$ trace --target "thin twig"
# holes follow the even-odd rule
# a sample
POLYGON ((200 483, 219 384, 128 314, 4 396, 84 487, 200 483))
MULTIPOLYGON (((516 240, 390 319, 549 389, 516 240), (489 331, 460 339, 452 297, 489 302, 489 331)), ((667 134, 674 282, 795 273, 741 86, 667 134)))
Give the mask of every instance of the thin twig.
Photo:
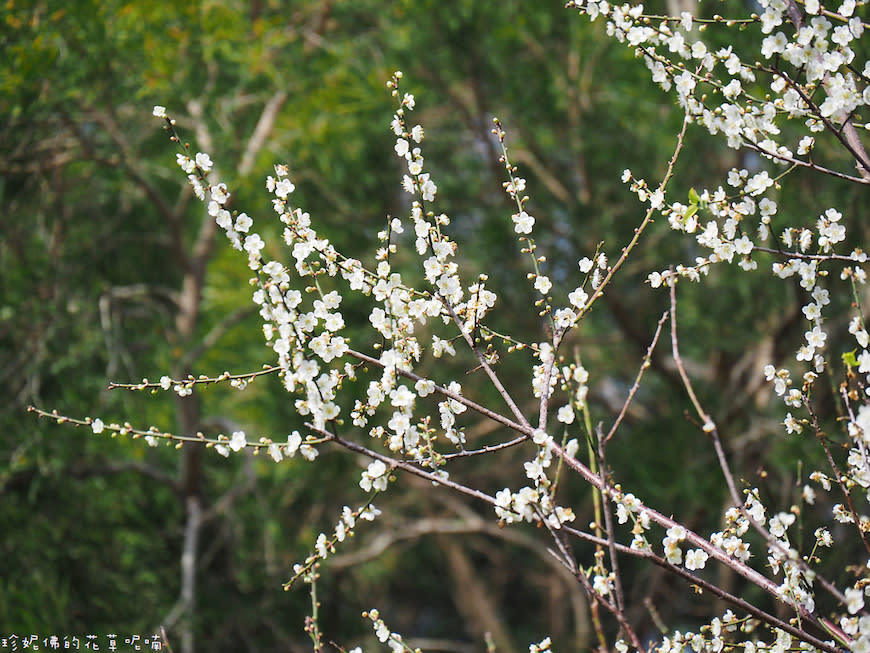
MULTIPOLYGON (((604 290, 611 282, 615 274, 623 265, 631 252, 637 244, 644 230, 653 220, 653 216, 657 210, 651 206, 647 211, 641 223, 635 230, 631 240, 622 250, 620 256, 608 272, 587 303, 579 313, 578 319, 583 317, 591 308, 594 303, 604 294, 604 290)), ((664 192, 673 175, 676 163, 683 146, 685 134, 690 120, 687 112, 677 138, 677 142, 673 153, 669 161, 665 176, 657 189, 664 192)))
MULTIPOLYGON (((581 584, 593 603, 603 607, 612 614, 628 637, 633 647, 640 653, 646 653, 646 649, 625 616, 624 612, 596 591, 591 584, 582 569, 575 569, 571 571, 581 584)), ((567 562, 563 560, 554 553, 554 557, 569 569, 571 569, 567 562)))
MULTIPOLYGON (((674 565, 648 550, 635 549, 618 543, 614 546, 619 553, 646 560, 698 586, 739 609, 748 612, 765 623, 789 633, 803 641, 829 653, 843 653, 843 651, 788 623, 783 621, 752 604, 689 572, 683 568, 674 565)), ((580 539, 603 546, 607 545, 606 539, 563 525, 562 529, 580 539)), ((817 627, 824 629, 820 622, 817 627)))
MULTIPOLYGON (((607 493, 601 492, 602 510, 605 523, 605 531, 607 536, 608 548, 612 572, 614 576, 614 590, 617 607, 624 612, 625 608, 624 596, 618 560, 615 547, 616 535, 610 505, 610 501, 607 493)), ((603 485, 606 485, 606 441, 600 426, 596 430, 598 449, 599 476, 603 485)))
POLYGON ((743 503, 737 490, 733 475, 731 471, 720 440, 718 430, 712 418, 703 408, 694 391, 693 387, 683 364, 679 351, 677 330, 676 295, 676 283, 672 282, 670 286, 671 340, 674 361, 690 399, 703 425, 703 429, 711 438, 721 470, 725 479, 732 500, 737 508, 743 503))
POLYGON ((182 358, 179 366, 184 369, 192 365, 194 361, 198 360, 201 355, 215 345, 225 333, 234 326, 252 314, 257 310, 256 306, 251 305, 236 310, 225 317, 206 334, 198 345, 188 350, 182 358))
POLYGON ((442 297, 443 304, 456 325, 458 327, 463 338, 478 360, 480 366, 490 379, 494 386, 509 408, 519 423, 531 430, 531 426, 500 380, 471 336, 464 328, 461 321, 451 305, 446 299, 442 297))
MULTIPOLYGON (((436 384, 434 391, 446 397, 452 399, 481 414, 505 426, 530 437, 534 430, 524 417, 523 424, 517 423, 502 415, 484 407, 471 400, 444 387, 436 384)), ((385 367, 384 363, 370 356, 354 350, 348 350, 347 354, 364 362, 381 367, 385 367)), ((395 369, 397 374, 414 381, 429 380, 408 370, 397 367, 395 369)), ((518 415, 523 414, 517 409, 518 415)))
POLYGON ((659 320, 652 340, 647 350, 634 382, 616 420, 604 440, 606 445, 615 434, 624 418, 633 399, 639 388, 642 377, 646 369, 650 366, 653 353, 659 339, 664 323, 667 319, 669 314, 666 310, 659 320))
POLYGON ((810 254, 799 252, 787 252, 777 249, 760 246, 754 246, 752 251, 779 255, 790 258, 823 262, 830 261, 841 261, 855 263, 860 262, 850 255, 826 254, 810 254))
POLYGON ((361 454, 374 460, 380 460, 393 469, 400 469, 430 481, 434 484, 447 487, 495 506, 496 504, 495 498, 481 491, 468 487, 432 472, 426 471, 407 461, 397 459, 381 454, 356 443, 342 438, 337 435, 316 427, 312 424, 306 422, 305 427, 319 435, 326 441, 331 441, 350 451, 361 454))
POLYGON ((455 458, 459 458, 475 456, 489 453, 512 447, 527 441, 529 439, 525 434, 505 442, 494 445, 487 446, 474 450, 465 450, 448 454, 442 454, 440 457, 445 460, 449 460, 455 458))

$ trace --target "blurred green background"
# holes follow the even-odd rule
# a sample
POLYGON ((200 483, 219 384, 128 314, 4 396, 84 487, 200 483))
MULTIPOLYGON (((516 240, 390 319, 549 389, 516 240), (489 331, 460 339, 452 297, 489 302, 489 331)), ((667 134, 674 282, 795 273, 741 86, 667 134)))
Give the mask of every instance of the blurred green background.
MULTIPOLYGON (((267 256, 287 261, 264 181, 275 163, 287 163, 297 190, 292 198, 343 253, 371 262, 386 215, 408 215, 389 123, 395 108, 384 83, 399 68, 419 107, 411 116, 427 130, 423 150, 469 278, 485 270, 500 298, 492 326, 533 342, 544 337, 512 225, 491 117, 499 116, 537 218, 537 242, 559 298, 582 281, 576 261, 602 247, 614 259, 642 217, 642 209, 619 179, 625 167, 656 184, 664 172, 683 115, 670 98, 652 84, 640 59, 561 2, 340 0, 161 2, 7 0, 0 10, 0 115, 0 387, 0 633, 153 633, 164 622, 175 651, 302 651, 311 645, 302 629, 311 602, 304 588, 280 589, 321 531, 332 529, 343 505, 359 505, 362 461, 325 446, 317 464, 159 447, 55 425, 26 413, 27 405, 184 432, 234 430, 281 439, 302 423, 277 379, 260 379, 244 392, 216 386, 185 400, 106 390, 107 381, 256 370, 270 359, 251 300, 246 262, 212 227, 175 164, 175 151, 150 108, 165 104, 194 150, 208 151, 234 196, 232 208, 246 211, 269 242, 267 256), (202 502, 192 615, 179 610, 188 495, 202 502)), ((489 631, 503 653, 519 652, 548 634, 565 651, 595 646, 585 597, 548 554, 546 533, 520 527, 498 530, 491 509, 402 477, 378 503, 384 514, 374 526, 365 525, 322 570, 320 619, 328 641, 375 646, 371 628, 359 612, 377 606, 390 627, 431 651, 482 651, 489 631)), ((796 284, 771 281, 762 257, 757 274, 717 268, 703 286, 680 285, 682 349, 706 406, 716 417, 738 476, 780 505, 797 501, 802 473, 798 457, 816 456, 811 443, 784 439, 759 370, 766 362, 788 360, 803 335, 803 293, 796 284)), ((633 409, 609 452, 615 481, 704 533, 716 528, 726 496, 710 444, 693 424, 664 337, 633 409)), ((642 283, 648 274, 704 253, 659 220, 600 305, 564 347, 590 370, 592 423, 612 424, 668 299, 642 283)), ((644 633, 656 633, 650 604, 673 626, 694 624, 717 607, 659 571, 624 563, 632 617, 644 633)), ((692 128, 671 189, 676 196, 723 182, 728 168, 766 166, 692 128)), ((827 205, 854 211, 861 196, 841 184, 795 173, 779 201, 788 220, 811 222, 827 205)), ((456 466, 451 473, 490 492, 524 484, 521 464, 530 448, 456 466)), ((502 405, 468 357, 451 363, 427 361, 420 368, 443 382, 455 376, 484 404, 502 405)), ((527 356, 499 365, 527 414, 535 414, 527 356)), ((562 488, 583 526, 592 519, 591 494, 571 479, 562 488)), ((367 302, 347 299, 342 306, 352 335, 367 333, 367 302)), ((486 421, 465 415, 471 442, 495 442, 507 437, 486 421)), ((818 399, 824 415, 834 417, 833 401, 818 399)), ((591 550, 577 545, 578 558, 591 565, 591 550)), ((412 256, 395 262, 417 274, 412 256)), ((736 37, 751 45, 758 37, 749 30, 736 37)))

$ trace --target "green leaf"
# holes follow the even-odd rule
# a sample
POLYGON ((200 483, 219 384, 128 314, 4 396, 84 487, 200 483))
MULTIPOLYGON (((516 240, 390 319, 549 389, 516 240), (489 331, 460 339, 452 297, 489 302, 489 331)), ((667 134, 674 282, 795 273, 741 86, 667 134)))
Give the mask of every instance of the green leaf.
POLYGON ((841 356, 841 358, 846 366, 850 367, 857 367, 859 364, 856 358, 855 354, 858 349, 853 349, 852 351, 843 353, 841 356))

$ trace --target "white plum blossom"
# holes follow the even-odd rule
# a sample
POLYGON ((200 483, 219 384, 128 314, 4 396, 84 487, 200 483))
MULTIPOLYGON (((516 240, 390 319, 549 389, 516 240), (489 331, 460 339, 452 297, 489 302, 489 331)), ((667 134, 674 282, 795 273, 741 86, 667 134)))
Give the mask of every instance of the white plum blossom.
MULTIPOLYGON (((390 83, 398 105, 390 125, 404 190, 411 195, 401 217, 389 216, 369 257, 349 258, 316 229, 316 220, 290 203, 295 187, 282 165, 265 182, 286 251, 273 254, 247 214, 236 212, 208 154, 184 148, 175 160, 232 246, 246 252, 268 355, 311 434, 289 433, 286 443, 265 438, 250 442, 242 429, 208 442, 222 456, 247 449, 278 462, 297 455, 314 461, 320 443, 358 436, 353 449, 366 456, 358 487, 371 494, 386 491, 393 476, 411 465, 433 482, 447 484, 450 458, 486 453, 492 442, 475 442, 463 414, 478 411, 522 435, 511 445, 528 452, 521 460, 527 486, 496 491, 493 505, 501 526, 523 521, 558 530, 576 518, 571 508, 557 505, 557 479, 583 468, 578 456, 587 428, 574 423, 589 399, 589 374, 580 363, 580 345, 562 346, 598 298, 614 290, 607 285, 631 252, 601 243, 577 262, 582 277, 548 261, 543 245, 528 238, 537 222, 525 208, 527 183, 504 153, 505 189, 516 208, 503 229, 522 235, 517 240, 532 262, 523 270, 539 295, 534 307, 548 331, 534 340, 503 334, 487 324, 498 299, 479 270, 470 284, 466 258, 452 239, 451 218, 431 206, 439 190, 421 150, 424 128, 406 121, 417 104, 413 95, 398 92, 398 72, 390 83), (504 357, 524 349, 531 368, 520 383, 539 400, 534 410, 501 391, 514 415, 502 418, 478 407, 472 394, 478 379, 508 377, 495 367, 504 357), (475 357, 454 361, 467 372, 469 397, 440 360, 471 343, 475 357), (550 306, 554 281, 569 288, 566 306, 550 306), (342 314, 342 293, 349 289, 364 297, 342 314), (369 304, 360 322, 352 321, 365 301, 369 304), (409 274, 403 266, 409 258, 416 262, 409 274), (359 393, 347 401, 348 387, 359 393)), ((659 272, 643 270, 652 289, 703 281, 715 266, 734 265, 747 272, 764 267, 801 298, 805 334, 789 363, 764 364, 763 376, 781 402, 771 425, 790 436, 789 443, 818 435, 811 394, 814 382, 835 365, 846 324, 829 307, 839 279, 855 287, 866 282, 866 252, 842 250, 855 207, 802 207, 788 200, 789 216, 776 203, 790 199, 782 181, 795 168, 808 172, 839 164, 825 160, 829 144, 819 132, 863 128, 870 99, 870 66, 857 42, 865 31, 864 3, 844 0, 839 7, 811 0, 790 7, 804 19, 797 27, 784 0, 759 0, 757 14, 739 26, 755 32, 756 42, 749 51, 700 35, 729 23, 698 14, 651 18, 640 4, 617 5, 601 0, 576 0, 568 4, 607 22, 606 32, 641 59, 653 81, 677 100, 686 119, 740 151, 741 166, 722 171, 709 187, 678 192, 667 180, 648 183, 626 169, 621 178, 648 220, 661 220, 669 242, 660 251, 687 258, 658 263, 659 272)), ((685 567, 681 574, 703 570, 711 555, 736 569, 751 559, 748 533, 752 522, 769 531, 756 573, 778 577, 767 589, 789 604, 813 612, 813 552, 801 559, 791 550, 791 539, 811 531, 817 547, 832 547, 844 523, 867 532, 870 521, 862 512, 870 483, 870 401, 865 390, 870 372, 870 343, 859 288, 847 331, 854 339, 843 357, 852 386, 842 385, 843 469, 829 476, 815 470, 793 499, 799 506, 767 509, 757 489, 745 490, 745 503, 726 509, 722 526, 705 541, 616 485, 607 468, 595 482, 615 514, 619 544, 685 567), (817 502, 829 524, 806 529, 805 518, 822 490, 817 502), (855 496, 832 498, 842 484, 855 496)), ((775 644, 761 638, 738 642, 738 617, 729 612, 690 632, 669 632, 659 651, 796 650, 791 635, 773 628, 775 644)), ((865 579, 844 591, 838 618, 854 650, 870 651, 870 617, 864 616, 865 579)), ((353 512, 346 505, 332 533, 317 535, 311 560, 327 557, 352 534, 357 520, 370 521, 380 512, 370 505, 353 512)), ((616 575, 605 568, 606 560, 582 569, 594 591, 615 604, 616 575)), ((373 610, 369 612, 377 638, 398 653, 404 646, 373 610)), ((188 396, 197 380, 163 376, 158 384, 142 384, 188 396)), ((82 422, 96 434, 121 428, 98 419, 82 422)), ((638 413, 652 404, 638 375, 638 413)), ((847 172, 823 169, 845 180, 858 179, 854 166, 847 172)), ((530 647, 532 653, 550 651, 549 637, 530 647)), ((243 389, 255 378, 233 377, 232 387, 243 389)), ((152 115, 168 121, 165 107, 157 105, 152 115)), ((716 430, 705 416, 700 421, 708 435, 716 430)), ((163 435, 148 432, 152 446, 163 435)))
POLYGON ((229 446, 232 451, 237 452, 241 450, 247 446, 246 435, 244 431, 237 431, 233 432, 232 436, 229 442, 229 446))
POLYGON ((380 460, 375 460, 370 463, 367 469, 363 473, 358 486, 365 491, 369 491, 373 490, 382 491, 386 490, 388 483, 388 469, 385 463, 380 460))
POLYGON ((685 557, 685 568, 692 571, 703 569, 709 556, 703 549, 694 549, 686 552, 685 557))
POLYGON ((574 290, 568 295, 568 299, 571 304, 578 309, 584 308, 588 300, 589 296, 583 289, 578 287, 574 290))
POLYGON ((535 219, 525 211, 521 211, 521 212, 512 216, 512 219, 515 225, 514 228, 515 232, 521 234, 530 234, 535 223, 535 219))
POLYGON ((213 163, 210 157, 207 153, 200 152, 195 155, 195 160, 196 166, 200 168, 204 172, 208 172, 213 168, 213 163))
POLYGON ((548 277, 543 275, 538 275, 535 280, 534 286, 542 295, 546 295, 552 287, 552 283, 548 277))
POLYGON ((572 406, 569 404, 561 407, 557 412, 557 417, 558 421, 565 424, 569 424, 573 423, 575 418, 575 414, 572 406))
POLYGON ((850 614, 855 614, 861 610, 864 606, 864 591, 856 588, 849 588, 845 590, 845 594, 847 602, 847 609, 850 614))

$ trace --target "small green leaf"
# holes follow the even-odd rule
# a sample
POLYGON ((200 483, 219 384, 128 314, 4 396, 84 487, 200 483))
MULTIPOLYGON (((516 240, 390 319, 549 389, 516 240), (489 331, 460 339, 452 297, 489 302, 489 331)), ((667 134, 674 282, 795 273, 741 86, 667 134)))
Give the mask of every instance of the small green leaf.
POLYGON ((845 365, 849 367, 857 367, 859 364, 856 358, 855 354, 858 349, 853 349, 852 351, 843 353, 841 357, 845 365))
POLYGON ((693 186, 689 191, 688 197, 691 204, 696 205, 700 203, 701 199, 694 188, 693 186))

